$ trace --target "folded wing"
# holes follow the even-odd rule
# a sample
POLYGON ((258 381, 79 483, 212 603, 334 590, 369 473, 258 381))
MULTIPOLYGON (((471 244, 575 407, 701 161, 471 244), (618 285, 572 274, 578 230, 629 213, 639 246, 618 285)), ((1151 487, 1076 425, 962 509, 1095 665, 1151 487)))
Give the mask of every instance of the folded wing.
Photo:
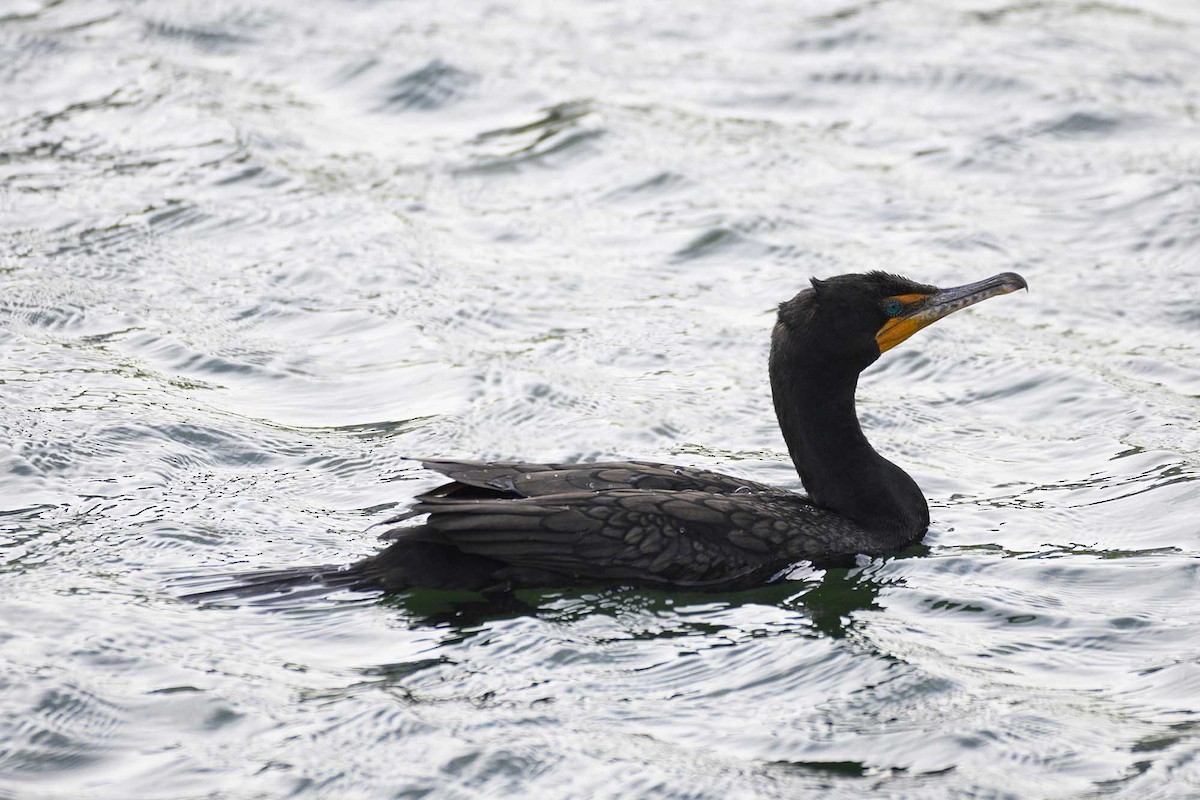
MULTIPOLYGON (((714 494, 697 489, 661 490, 604 487, 594 491, 575 491, 524 497, 479 497, 432 493, 421 498, 410 513, 430 515, 423 524, 396 528, 384 534, 399 558, 407 545, 439 545, 495 564, 496 585, 565 584, 612 582, 706 588, 758 585, 792 562, 829 555, 829 539, 838 535, 830 524, 853 525, 812 506, 803 496, 781 492, 714 494)), ((589 465, 596 480, 604 481, 620 476, 627 466, 589 465)), ((573 478, 560 470, 545 470, 545 482, 531 484, 541 487, 573 478)), ((458 473, 460 485, 473 486, 479 475, 458 473)))

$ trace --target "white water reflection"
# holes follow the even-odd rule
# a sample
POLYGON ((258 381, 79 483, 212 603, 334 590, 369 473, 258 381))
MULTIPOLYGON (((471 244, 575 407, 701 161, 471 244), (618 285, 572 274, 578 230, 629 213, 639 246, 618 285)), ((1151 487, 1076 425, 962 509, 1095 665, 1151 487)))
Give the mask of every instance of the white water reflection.
POLYGON ((1197 506, 1200 474, 1196 106, 1200 100, 1200 12, 1179 3, 711 3, 667 10, 634 4, 137 3, 11 2, 0 10, 0 585, 0 794, 31 798, 207 796, 669 797, 1186 795, 1200 790, 1196 753, 1197 506), (370 526, 432 481, 406 455, 582 459, 625 456, 703 465, 795 488, 767 393, 765 358, 773 306, 817 276, 881 267, 947 286, 1016 268, 1032 291, 958 315, 885 356, 861 381, 860 414, 875 444, 916 476, 934 510, 928 550, 842 572, 799 571, 792 583, 730 598, 612 591, 535 593, 500 608, 469 598, 335 598, 273 610, 194 607, 171 596, 178 574, 349 561, 376 547, 370 526))

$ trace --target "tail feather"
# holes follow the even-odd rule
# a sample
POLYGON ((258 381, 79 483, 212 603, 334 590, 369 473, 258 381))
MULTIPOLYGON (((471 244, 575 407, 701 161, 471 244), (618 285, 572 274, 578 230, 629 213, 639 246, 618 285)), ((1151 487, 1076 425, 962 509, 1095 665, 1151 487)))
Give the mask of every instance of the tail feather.
POLYGON ((357 564, 349 565, 321 565, 289 569, 233 573, 205 577, 199 581, 192 579, 191 583, 221 583, 217 587, 190 592, 180 596, 182 600, 200 603, 220 602, 230 600, 251 600, 257 604, 276 602, 330 594, 341 589, 370 590, 378 588, 357 564))
POLYGON ((506 591, 514 578, 513 567, 505 562, 475 553, 465 552, 452 543, 438 540, 441 534, 427 526, 409 526, 384 534, 395 541, 380 552, 351 564, 306 566, 288 569, 189 577, 175 581, 190 588, 180 599, 202 603, 238 602, 246 601, 255 605, 288 602, 304 597, 327 595, 340 590, 393 593, 418 588, 487 592, 506 591))

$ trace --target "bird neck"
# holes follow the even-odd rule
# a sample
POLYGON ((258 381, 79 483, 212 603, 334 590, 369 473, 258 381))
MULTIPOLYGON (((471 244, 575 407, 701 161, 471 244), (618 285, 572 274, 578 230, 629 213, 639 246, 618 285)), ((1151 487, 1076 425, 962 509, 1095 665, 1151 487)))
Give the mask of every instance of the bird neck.
POLYGON ((805 363, 803 355, 784 358, 773 352, 770 371, 773 397, 779 424, 793 462, 812 501, 873 530, 892 531, 903 538, 918 537, 926 531, 929 521, 927 502, 914 480, 897 466, 878 454, 863 434, 855 409, 855 396, 859 371, 851 365, 827 362, 819 364, 805 363))

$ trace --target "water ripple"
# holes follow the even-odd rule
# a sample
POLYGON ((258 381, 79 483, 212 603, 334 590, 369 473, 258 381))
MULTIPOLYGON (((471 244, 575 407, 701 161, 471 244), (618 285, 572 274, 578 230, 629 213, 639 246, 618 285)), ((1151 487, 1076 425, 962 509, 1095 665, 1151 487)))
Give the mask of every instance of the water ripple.
POLYGON ((379 109, 389 111, 407 110, 430 111, 440 109, 460 99, 468 88, 478 81, 478 77, 439 60, 434 60, 423 67, 399 78, 389 87, 386 99, 379 109))
POLYGON ((625 798, 1183 796, 1200 784, 1195 638, 1200 484, 1196 147, 1200 17, 1185 4, 1020 2, 973 9, 872 2, 786 10, 776 3, 706 4, 668 15, 635 4, 245 3, 235 0, 161 6, 19 1, 0 14, 0 226, 10 247, 0 255, 0 619, 0 796, 31 797, 365 796, 625 798), (243 571, 355 560, 377 549, 375 524, 439 481, 408 457, 644 458, 696 464, 800 489, 774 419, 766 366, 774 305, 819 277, 878 267, 946 286, 1014 268, 1029 277, 1031 292, 959 313, 883 356, 859 381, 860 421, 875 447, 915 476, 930 502, 934 524, 922 547, 847 569, 798 568, 777 586, 724 596, 611 589, 549 589, 500 600, 431 592, 290 597, 243 607, 182 603, 177 595, 243 571))

